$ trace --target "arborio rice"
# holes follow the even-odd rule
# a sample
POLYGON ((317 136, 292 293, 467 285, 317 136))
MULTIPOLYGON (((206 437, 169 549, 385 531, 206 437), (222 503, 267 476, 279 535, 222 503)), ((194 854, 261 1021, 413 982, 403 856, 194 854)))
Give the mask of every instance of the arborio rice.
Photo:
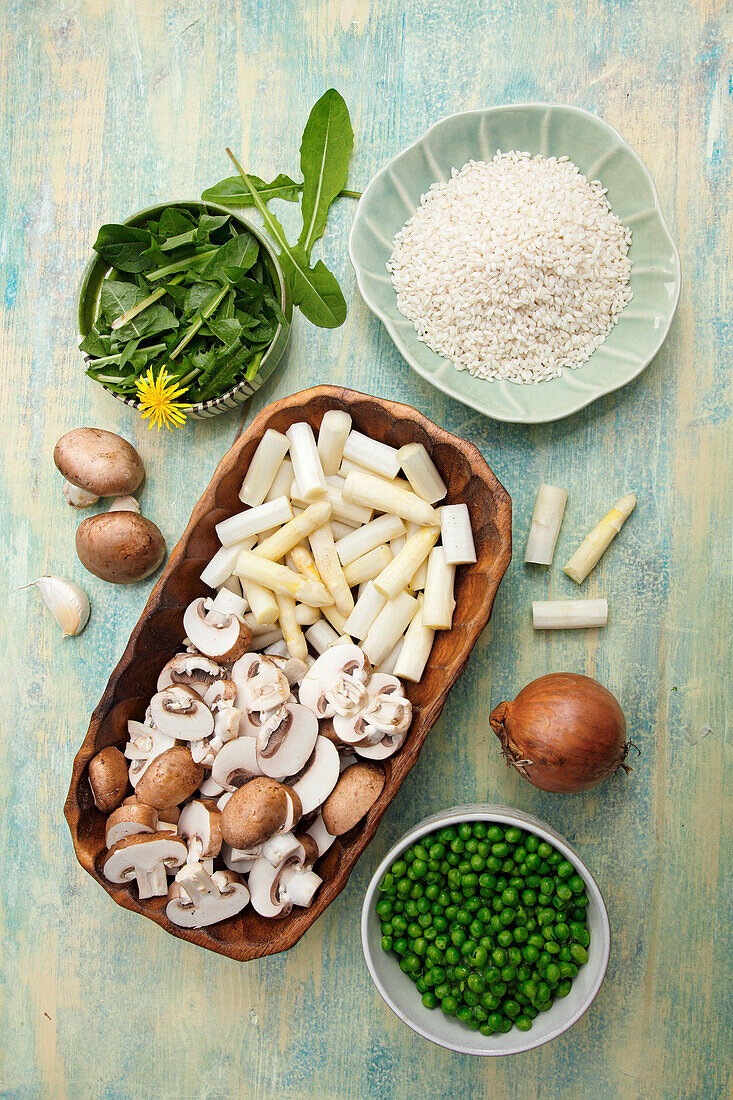
POLYGON ((629 290, 631 232, 613 214, 600 181, 590 182, 567 157, 547 158, 514 151, 496 154, 490 163, 472 161, 452 173, 451 181, 435 183, 421 199, 421 206, 395 237, 388 268, 396 292, 399 311, 413 322, 419 339, 448 359, 459 369, 488 380, 505 379, 521 383, 537 382, 561 375, 563 367, 579 368, 605 339, 633 294, 629 290))

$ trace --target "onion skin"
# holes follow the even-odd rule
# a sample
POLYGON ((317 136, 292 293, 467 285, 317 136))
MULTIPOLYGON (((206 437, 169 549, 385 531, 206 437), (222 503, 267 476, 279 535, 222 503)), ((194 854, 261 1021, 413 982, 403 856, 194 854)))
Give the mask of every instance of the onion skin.
POLYGON ((542 790, 559 793, 577 792, 595 786, 623 767, 628 750, 625 719, 619 703, 609 691, 595 680, 580 674, 557 673, 544 676, 528 684, 514 700, 500 703, 490 715, 490 724, 500 741, 505 759, 533 785, 542 790))

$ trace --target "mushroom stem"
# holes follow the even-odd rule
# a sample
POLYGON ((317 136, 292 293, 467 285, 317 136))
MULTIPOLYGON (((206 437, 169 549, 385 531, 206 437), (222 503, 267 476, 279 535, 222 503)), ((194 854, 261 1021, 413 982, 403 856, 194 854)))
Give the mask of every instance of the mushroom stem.
POLYGON ((152 869, 146 870, 139 866, 136 869, 135 874, 140 900, 167 894, 167 880, 165 867, 162 862, 154 865, 152 869))

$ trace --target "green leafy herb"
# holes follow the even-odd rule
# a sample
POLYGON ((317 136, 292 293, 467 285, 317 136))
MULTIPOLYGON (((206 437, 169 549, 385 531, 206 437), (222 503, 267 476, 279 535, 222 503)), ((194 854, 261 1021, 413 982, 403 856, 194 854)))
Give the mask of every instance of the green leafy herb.
MULTIPOLYGON (((244 186, 241 177, 237 175, 228 177, 201 193, 202 200, 230 206, 255 206, 250 190, 244 186)), ((250 181, 265 203, 275 198, 297 203, 302 186, 283 174, 279 174, 271 183, 267 183, 257 176, 251 174, 250 181)))
POLYGON ((349 161, 353 147, 354 137, 347 106, 340 94, 333 87, 325 93, 312 109, 304 130, 300 150, 300 159, 304 182, 302 205, 303 226, 299 241, 309 258, 314 243, 324 234, 329 207, 346 184, 349 161))

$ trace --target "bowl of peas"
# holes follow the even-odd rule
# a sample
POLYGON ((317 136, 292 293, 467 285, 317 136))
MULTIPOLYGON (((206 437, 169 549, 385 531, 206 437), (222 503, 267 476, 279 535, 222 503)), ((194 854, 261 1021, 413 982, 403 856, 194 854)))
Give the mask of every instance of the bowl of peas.
POLYGON ((591 1005, 603 982, 610 952, 610 929, 606 907, 597 883, 577 852, 550 826, 531 815, 499 805, 476 804, 457 807, 427 818, 414 827, 387 853, 370 882, 363 905, 361 928, 364 955, 372 980, 388 1007, 417 1034, 450 1050, 483 1057, 520 1053, 544 1044, 570 1028, 591 1005))

